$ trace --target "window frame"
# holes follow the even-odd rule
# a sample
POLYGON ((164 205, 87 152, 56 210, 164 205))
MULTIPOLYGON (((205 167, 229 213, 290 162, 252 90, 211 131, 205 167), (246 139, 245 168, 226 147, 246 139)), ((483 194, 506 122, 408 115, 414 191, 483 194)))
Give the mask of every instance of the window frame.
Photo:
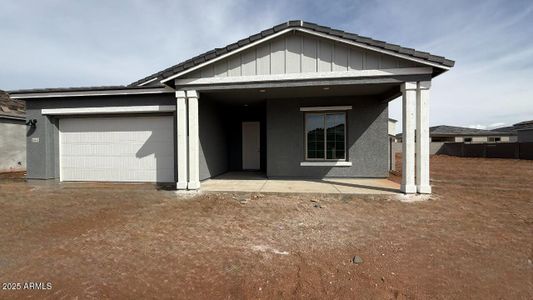
POLYGON ((304 148, 304 161, 315 162, 348 162, 347 139, 348 123, 346 110, 328 110, 326 111, 304 111, 304 148), (327 159, 327 140, 326 115, 334 115, 336 114, 343 114, 344 116, 344 158, 340 159, 327 159), (307 115, 324 115, 324 158, 308 158, 308 148, 307 125, 307 115))

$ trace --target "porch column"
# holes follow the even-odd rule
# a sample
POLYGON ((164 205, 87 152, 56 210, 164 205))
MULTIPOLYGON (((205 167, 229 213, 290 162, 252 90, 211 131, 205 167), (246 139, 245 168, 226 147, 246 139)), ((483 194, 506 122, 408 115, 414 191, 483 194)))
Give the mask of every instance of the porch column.
POLYGON ((401 85, 402 95, 402 117, 403 121, 402 156, 402 172, 401 191, 407 194, 416 193, 415 178, 415 111, 417 87, 417 82, 406 82, 401 85))
POLYGON ((418 83, 417 93, 416 100, 417 98, 416 137, 416 185, 419 193, 431 193, 429 166, 429 151, 430 147, 429 126, 429 89, 431 85, 431 81, 422 81, 418 83))
POLYGON ((176 91, 176 147, 177 145, 176 158, 177 174, 178 180, 176 184, 176 189, 187 189, 187 160, 188 162, 187 153, 187 116, 186 93, 183 91, 176 91))
POLYGON ((189 140, 188 146, 189 164, 189 179, 187 187, 189 189, 199 189, 200 185, 199 178, 199 124, 198 101, 198 93, 195 91, 187 91, 188 109, 189 140))

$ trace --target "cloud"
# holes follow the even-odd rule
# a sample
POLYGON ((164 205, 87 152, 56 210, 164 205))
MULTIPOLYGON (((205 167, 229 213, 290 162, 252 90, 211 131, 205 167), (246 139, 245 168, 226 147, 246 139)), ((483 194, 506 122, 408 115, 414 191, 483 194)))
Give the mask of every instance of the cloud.
MULTIPOLYGON (((456 60, 456 66, 450 71, 434 79, 431 92, 430 125, 445 124, 463 126, 470 124, 514 123, 526 119, 533 119, 533 91, 530 87, 533 74, 533 2, 525 0, 510 1, 498 0, 474 1, 373 1, 347 0, 324 2, 296 0, 290 1, 199 0, 195 1, 104 0, 84 1, 52 0, 48 1, 3 0, 0 12, 0 39, 3 45, 0 49, 0 89, 127 84, 208 50, 225 45, 289 19, 304 19, 313 22, 440 55, 456 60)), ((397 99, 390 104, 390 116, 400 121, 398 127, 401 132, 401 105, 397 99)))
POLYGON ((487 126, 479 124, 475 124, 477 125, 470 125, 466 126, 469 128, 480 129, 487 129, 487 126))

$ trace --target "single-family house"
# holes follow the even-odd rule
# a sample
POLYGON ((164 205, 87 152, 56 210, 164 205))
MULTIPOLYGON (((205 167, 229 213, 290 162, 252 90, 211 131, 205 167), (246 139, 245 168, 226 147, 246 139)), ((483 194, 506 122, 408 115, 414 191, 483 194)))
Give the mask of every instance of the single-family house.
POLYGON ((528 120, 516 123, 511 126, 497 128, 492 130, 498 132, 503 132, 510 135, 510 142, 533 142, 533 120, 528 120))
POLYGON ((26 141, 25 108, 24 101, 11 99, 7 93, 0 90, 0 172, 24 171, 26 167, 26 141))
POLYGON ((125 86, 112 86, 11 91, 12 97, 27 100, 27 119, 31 124, 27 138, 28 178, 78 181, 174 182, 177 189, 199 189, 203 180, 234 170, 261 170, 269 177, 314 178, 335 177, 387 177, 389 167, 388 102, 402 95, 404 144, 402 190, 406 193, 430 193, 428 103, 432 79, 453 67, 454 62, 446 58, 303 21, 288 21, 221 48, 214 49, 125 86))

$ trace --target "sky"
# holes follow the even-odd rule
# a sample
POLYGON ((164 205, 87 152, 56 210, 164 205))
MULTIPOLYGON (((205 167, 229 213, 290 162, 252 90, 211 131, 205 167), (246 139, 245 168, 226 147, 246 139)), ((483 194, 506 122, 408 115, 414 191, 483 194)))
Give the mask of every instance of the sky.
MULTIPOLYGON (((357 1, 258 1, 225 0, 207 1, 132 0, 128 1, 0 0, 0 90, 34 88, 111 85, 127 84, 213 48, 223 46, 288 20, 304 20, 443 56, 456 61, 455 68, 433 79, 430 98, 430 124, 464 126, 486 129, 510 125, 520 121, 533 119, 533 0, 481 1, 387 1, 377 0, 357 1)), ((398 131, 401 132, 401 100, 397 99, 389 103, 389 117, 400 120, 398 131)))

